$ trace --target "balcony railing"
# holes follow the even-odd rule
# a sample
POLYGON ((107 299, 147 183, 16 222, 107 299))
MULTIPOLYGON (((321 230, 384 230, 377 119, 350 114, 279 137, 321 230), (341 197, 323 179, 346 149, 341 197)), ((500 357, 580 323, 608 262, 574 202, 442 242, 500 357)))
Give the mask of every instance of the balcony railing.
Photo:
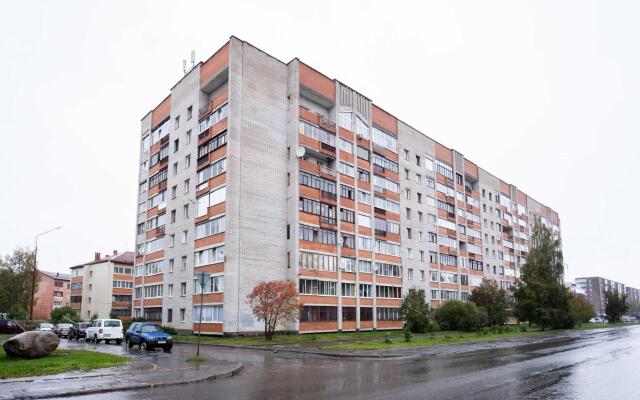
POLYGON ((337 177, 337 173, 335 170, 322 166, 320 166, 320 173, 324 175, 330 176, 334 178, 337 177))
POLYGON ((324 117, 320 116, 319 117, 319 126, 324 129, 330 131, 334 133, 336 132, 336 126, 334 122, 330 121, 324 117))
POLYGON ((335 193, 328 192, 323 190, 321 190, 321 196, 322 198, 331 200, 336 201, 337 199, 337 197, 335 193))

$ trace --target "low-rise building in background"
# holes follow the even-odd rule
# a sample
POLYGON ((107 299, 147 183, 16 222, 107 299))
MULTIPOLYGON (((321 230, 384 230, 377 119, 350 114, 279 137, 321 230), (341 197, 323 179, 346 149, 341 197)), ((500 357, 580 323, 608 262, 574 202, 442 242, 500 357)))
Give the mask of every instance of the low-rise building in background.
POLYGON ((49 320, 53 309, 69 305, 69 297, 70 275, 56 272, 39 271, 39 279, 34 297, 33 320, 49 320))
POLYGON ((112 255, 103 256, 99 253, 95 253, 94 260, 75 266, 71 268, 71 289, 70 302, 71 306, 79 315, 84 320, 90 319, 94 314, 101 318, 108 318, 112 315, 117 318, 124 319, 129 319, 131 315, 133 287, 133 270, 134 252, 128 251, 119 254, 115 250, 112 255))

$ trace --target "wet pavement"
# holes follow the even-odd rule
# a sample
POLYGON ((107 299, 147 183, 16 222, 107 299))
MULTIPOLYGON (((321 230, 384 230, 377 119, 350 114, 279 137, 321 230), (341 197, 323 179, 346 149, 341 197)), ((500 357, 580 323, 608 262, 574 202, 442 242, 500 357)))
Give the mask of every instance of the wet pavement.
MULTIPOLYGON (((153 389, 146 389, 72 397, 76 399, 244 399, 331 399, 347 397, 351 399, 413 399, 418 398, 441 399, 577 399, 640 398, 638 383, 640 360, 640 325, 608 330, 579 331, 574 335, 559 334, 555 340, 528 339, 529 343, 502 347, 495 343, 487 349, 486 344, 452 347, 442 353, 395 359, 340 359, 308 354, 221 348, 205 346, 203 353, 211 359, 243 363, 243 370, 234 378, 153 389)), ((196 348, 191 345, 179 345, 173 350, 178 354, 190 354, 196 348)))
POLYGON ((164 387, 168 385, 185 384, 207 380, 230 377, 241 369, 241 364, 214 358, 198 363, 186 362, 186 358, 192 354, 180 353, 176 354, 160 351, 144 351, 136 348, 128 349, 124 345, 90 344, 83 341, 73 342, 62 339, 59 348, 66 348, 96 351, 125 356, 133 360, 121 366, 83 371, 74 371, 53 375, 19 378, 0 379, 0 400, 9 399, 65 397, 81 394, 89 394, 155 387, 164 387))

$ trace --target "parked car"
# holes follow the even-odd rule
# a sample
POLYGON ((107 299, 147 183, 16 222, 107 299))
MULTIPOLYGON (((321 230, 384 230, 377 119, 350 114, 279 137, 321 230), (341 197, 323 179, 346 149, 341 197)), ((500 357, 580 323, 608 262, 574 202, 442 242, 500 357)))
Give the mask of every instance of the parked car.
POLYGON ((1 320, 0 321, 0 334, 18 334, 24 332, 25 330, 22 326, 15 321, 13 320, 3 319, 1 320))
POLYGON ((103 340, 108 344, 111 340, 115 340, 117 344, 121 344, 123 337, 123 330, 122 321, 118 319, 95 319, 92 323, 86 330, 85 334, 86 336, 86 340, 90 342, 98 343, 103 340))
POLYGON ((58 336, 59 337, 64 337, 68 338, 70 328, 74 325, 73 324, 65 323, 59 323, 54 326, 54 330, 53 330, 58 336))
POLYGON ((36 331, 42 331, 40 332, 49 331, 49 332, 53 331, 54 327, 54 325, 50 323, 40 323, 36 325, 36 331))
POLYGON ((86 329, 92 324, 88 323, 74 323, 70 329, 69 331, 68 338, 70 340, 74 340, 78 341, 80 337, 81 338, 85 338, 86 340, 86 329))
POLYGON ((161 329, 157 324, 151 323, 139 323, 131 333, 128 342, 128 347, 130 348, 137 344, 141 349, 150 350, 154 348, 159 347, 168 352, 173 346, 172 337, 161 329))
POLYGON ((622 316, 621 319, 622 322, 637 322, 637 319, 635 317, 624 315, 626 316, 622 316))
POLYGON ((124 340, 128 345, 129 339, 131 335, 138 325, 142 324, 144 322, 132 322, 131 324, 124 334, 124 340))

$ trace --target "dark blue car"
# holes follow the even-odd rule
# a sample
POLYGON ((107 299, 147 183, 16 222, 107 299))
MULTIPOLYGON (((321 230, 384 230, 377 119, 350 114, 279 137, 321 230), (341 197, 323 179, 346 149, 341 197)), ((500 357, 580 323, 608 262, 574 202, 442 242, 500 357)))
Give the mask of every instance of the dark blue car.
POLYGON ((141 349, 150 350, 154 348, 161 348, 166 351, 169 351, 173 346, 172 337, 162 330, 157 324, 151 323, 140 323, 130 332, 127 343, 130 348, 137 344, 141 349))

